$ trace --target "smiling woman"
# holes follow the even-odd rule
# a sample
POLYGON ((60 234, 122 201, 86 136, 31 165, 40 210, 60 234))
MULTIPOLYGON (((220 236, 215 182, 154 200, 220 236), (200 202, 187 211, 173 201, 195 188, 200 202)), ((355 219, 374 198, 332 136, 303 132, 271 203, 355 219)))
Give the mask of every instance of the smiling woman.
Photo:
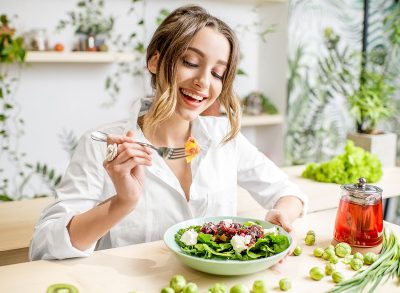
POLYGON ((107 137, 108 145, 117 144, 111 160, 105 160, 106 146, 90 139, 90 131, 82 137, 57 192, 58 201, 44 211, 35 230, 30 249, 30 259, 59 259, 91 255, 94 249, 103 249, 150 241, 159 240, 170 226, 193 217, 222 215, 235 217, 237 210, 236 196, 238 184, 247 189, 264 208, 271 209, 266 216, 267 220, 290 231, 292 222, 306 210, 307 198, 287 177, 279 168, 247 141, 239 131, 241 108, 233 89, 233 84, 239 58, 239 48, 237 39, 231 28, 199 6, 185 6, 175 10, 163 21, 154 34, 147 49, 147 67, 151 74, 154 97, 149 110, 141 116, 99 127, 98 131, 112 134, 107 137), (196 143, 197 156, 190 158, 190 164, 184 159, 165 159, 137 142, 145 142, 157 146, 181 147, 192 138, 196 143), (227 118, 198 116, 217 100, 225 107, 227 118))

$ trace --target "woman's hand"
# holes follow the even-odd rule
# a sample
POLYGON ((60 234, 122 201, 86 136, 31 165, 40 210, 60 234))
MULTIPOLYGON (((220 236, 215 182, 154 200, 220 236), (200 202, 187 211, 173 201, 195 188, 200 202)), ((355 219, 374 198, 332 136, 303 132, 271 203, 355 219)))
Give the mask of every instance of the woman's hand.
POLYGON ((127 202, 133 206, 137 203, 144 185, 144 173, 143 166, 150 166, 152 163, 151 150, 148 148, 135 143, 134 135, 134 131, 128 131, 127 136, 121 136, 109 135, 107 139, 107 144, 112 144, 116 143, 118 146, 118 152, 116 157, 111 161, 105 160, 102 164, 111 178, 117 193, 117 198, 125 203, 127 202))

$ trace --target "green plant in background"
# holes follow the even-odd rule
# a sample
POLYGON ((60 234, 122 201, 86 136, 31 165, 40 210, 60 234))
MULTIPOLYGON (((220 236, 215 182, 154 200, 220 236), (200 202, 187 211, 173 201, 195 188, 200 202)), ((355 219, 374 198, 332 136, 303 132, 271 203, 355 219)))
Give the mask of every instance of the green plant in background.
POLYGON ((78 34, 91 35, 95 36, 101 34, 109 34, 113 29, 115 20, 112 16, 106 17, 104 15, 104 0, 85 0, 77 2, 77 11, 68 11, 68 19, 61 20, 55 30, 60 31, 70 25, 75 28, 75 33, 78 34))
POLYGON ((357 179, 364 176, 368 182, 378 182, 382 175, 382 166, 380 161, 377 156, 366 151, 359 147, 356 147, 352 141, 347 141, 344 152, 333 158, 329 161, 318 164, 312 163, 308 164, 305 170, 302 174, 303 177, 315 180, 316 181, 343 184, 354 182, 357 182, 357 179))
POLYGON ((0 201, 9 201, 24 197, 24 188, 36 174, 52 191, 62 178, 55 174, 55 170, 50 168, 45 164, 37 163, 34 168, 33 165, 23 161, 27 154, 19 151, 19 140, 24 133, 24 121, 20 116, 20 107, 18 102, 15 98, 15 94, 18 86, 21 67, 24 64, 26 52, 23 38, 15 35, 15 29, 10 27, 10 21, 6 15, 1 15, 0 18, 0 139, 0 158, 1 166, 4 166, 3 162, 10 162, 8 170, 0 168, 0 201))
POLYGON ((359 89, 354 94, 349 96, 348 98, 350 106, 350 113, 355 117, 357 125, 357 131, 360 133, 367 133, 374 134, 378 133, 377 126, 380 121, 384 119, 389 119, 395 113, 393 105, 392 96, 395 90, 395 88, 387 83, 385 76, 373 72, 365 71, 362 77, 362 81, 359 89))

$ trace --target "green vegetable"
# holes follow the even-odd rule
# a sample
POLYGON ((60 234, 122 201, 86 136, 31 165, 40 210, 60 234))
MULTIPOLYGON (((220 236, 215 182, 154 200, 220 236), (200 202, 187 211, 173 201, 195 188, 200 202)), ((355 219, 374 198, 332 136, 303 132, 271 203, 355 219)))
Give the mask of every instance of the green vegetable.
POLYGON ((323 259, 325 260, 329 260, 331 258, 336 256, 335 252, 334 250, 330 248, 326 248, 324 251, 323 255, 322 256, 323 259))
POLYGON ((166 288, 161 288, 163 289, 159 292, 162 293, 175 293, 175 290, 173 288, 169 287, 164 287, 166 288))
POLYGON ((383 246, 380 257, 371 265, 367 268, 358 272, 351 278, 344 281, 337 285, 329 292, 336 293, 351 290, 354 292, 363 292, 364 287, 368 286, 369 292, 374 292, 377 287, 383 280, 387 280, 394 277, 400 278, 400 245, 397 238, 393 232, 388 232, 385 228, 384 233, 384 237, 383 246))
POLYGON ((301 247, 297 246, 294 250, 293 253, 295 256, 299 256, 302 252, 302 251, 301 247))
POLYGON ((336 255, 332 255, 329 259, 329 262, 333 264, 337 264, 339 260, 339 259, 336 255))
POLYGON ((250 292, 255 293, 267 293, 267 287, 266 283, 262 280, 255 280, 253 284, 252 291, 250 292))
POLYGON ((351 254, 351 247, 348 243, 342 242, 340 243, 338 243, 335 247, 335 251, 336 255, 343 258, 344 257, 350 254, 351 254))
POLYGON ((350 263, 353 258, 353 256, 351 255, 347 255, 343 258, 342 262, 345 264, 350 264, 350 263))
POLYGON ((332 274, 335 270, 335 265, 331 263, 327 263, 325 267, 325 274, 328 275, 332 275, 332 274))
POLYGON ((357 271, 362 268, 363 264, 363 261, 357 258, 356 258, 352 257, 354 258, 350 261, 350 266, 353 270, 357 271))
POLYGON ((322 257, 322 256, 324 252, 325 251, 321 248, 318 247, 314 249, 313 252, 314 256, 318 257, 322 257))
POLYGON ((314 268, 310 269, 309 274, 312 279, 318 281, 322 279, 325 275, 323 269, 319 267, 312 267, 314 268))
POLYGON ((315 241, 315 235, 309 234, 307 234, 305 238, 305 243, 307 246, 311 246, 314 245, 315 241))
POLYGON ((353 254, 353 258, 356 258, 362 260, 360 261, 364 261, 364 256, 359 252, 357 252, 353 254))
POLYGON ((279 282, 279 286, 281 291, 288 291, 291 287, 291 282, 289 278, 281 278, 279 282))
POLYGON ((198 293, 198 286, 194 283, 191 282, 187 283, 184 287, 182 291, 182 293, 198 293))
POLYGON ((238 284, 231 287, 230 292, 231 293, 250 293, 249 289, 245 286, 242 284, 238 284))
POLYGON ((46 293, 55 293, 59 292, 70 293, 79 293, 79 290, 74 286, 70 284, 60 283, 56 283, 58 284, 53 284, 48 287, 46 291, 46 293))
POLYGON ((370 265, 375 262, 378 258, 378 255, 372 252, 369 252, 364 255, 364 262, 366 265, 370 265))
POLYGON ((345 278, 343 274, 337 271, 336 271, 332 273, 332 279, 334 283, 338 283, 342 282, 345 278))
POLYGON ((212 286, 214 287, 209 288, 207 293, 228 293, 228 290, 226 285, 225 284, 217 283, 212 286))
POLYGON ((174 289, 175 292, 181 292, 186 285, 186 279, 181 275, 175 275, 171 278, 170 283, 170 287, 174 289))
POLYGON ((307 235, 311 235, 316 236, 315 231, 313 230, 309 230, 307 233, 307 235))
MULTIPOLYGON (((240 253, 235 251, 229 239, 227 238, 226 242, 217 242, 212 234, 205 234, 200 231, 201 226, 191 226, 189 227, 180 229, 175 235, 175 241, 185 253, 194 256, 207 259, 220 259, 243 260, 243 261, 264 258, 277 254, 285 250, 290 246, 289 239, 285 234, 268 234, 261 238, 258 238, 255 244, 247 249, 243 249, 240 253), (182 235, 189 229, 192 229, 198 233, 197 240, 197 244, 193 245, 187 245, 180 240, 182 235)), ((255 224, 259 229, 261 225, 255 224)))
POLYGON ((322 182, 328 182, 341 184, 345 184, 351 182, 357 182, 358 178, 364 177, 371 183, 379 181, 382 175, 382 165, 377 156, 366 151, 359 147, 356 147, 352 141, 348 140, 343 153, 335 157, 329 161, 318 164, 312 163, 308 164, 302 175, 303 177, 322 182))

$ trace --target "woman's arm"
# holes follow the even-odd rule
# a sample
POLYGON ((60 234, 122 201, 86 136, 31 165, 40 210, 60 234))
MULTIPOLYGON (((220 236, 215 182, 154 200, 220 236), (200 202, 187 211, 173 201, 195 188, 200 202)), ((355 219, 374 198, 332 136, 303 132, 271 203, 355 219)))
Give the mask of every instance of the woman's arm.
POLYGON ((110 162, 105 160, 103 164, 113 183, 116 190, 117 194, 87 212, 74 216, 69 223, 67 227, 71 242, 74 247, 80 250, 84 250, 90 247, 105 234, 116 224, 136 207, 143 187, 144 176, 143 165, 151 165, 151 152, 149 149, 134 143, 134 133, 130 130, 126 137, 118 136, 109 136, 108 140, 108 144, 118 144, 118 156, 110 162))

